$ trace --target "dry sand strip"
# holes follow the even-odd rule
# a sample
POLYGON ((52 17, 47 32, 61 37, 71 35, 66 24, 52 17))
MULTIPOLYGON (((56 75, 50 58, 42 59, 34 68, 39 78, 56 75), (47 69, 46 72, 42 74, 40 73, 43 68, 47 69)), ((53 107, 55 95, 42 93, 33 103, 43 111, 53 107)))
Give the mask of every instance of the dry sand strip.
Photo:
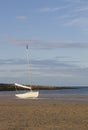
POLYGON ((49 100, 32 100, 26 99, 28 100, 12 99, 6 99, 2 98, 1 100, 0 98, 0 130, 88 130, 88 103, 87 101, 83 102, 79 101, 71 101, 49 100))

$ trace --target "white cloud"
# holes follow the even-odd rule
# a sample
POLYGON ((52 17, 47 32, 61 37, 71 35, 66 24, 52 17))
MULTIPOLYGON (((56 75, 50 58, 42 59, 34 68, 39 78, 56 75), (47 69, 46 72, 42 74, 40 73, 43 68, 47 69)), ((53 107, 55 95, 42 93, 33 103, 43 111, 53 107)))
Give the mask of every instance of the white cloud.
POLYGON ((82 0, 78 0, 79 4, 76 4, 74 0, 74 4, 69 0, 69 5, 67 9, 64 9, 64 13, 59 14, 58 19, 58 23, 63 25, 68 26, 76 27, 82 31, 88 30, 88 29, 85 28, 88 28, 88 3, 87 2, 82 0), (82 3, 83 1, 83 5, 82 3))
POLYGON ((70 26, 77 27, 83 31, 88 30, 88 19, 87 15, 83 13, 84 14, 79 14, 81 13, 74 11, 76 12, 72 12, 62 15, 63 16, 59 16, 58 21, 59 23, 64 25, 65 26, 70 26))
POLYGON ((25 16, 16 16, 16 19, 19 20, 26 20, 28 18, 25 16))
POLYGON ((45 77, 55 77, 53 78, 58 77, 66 77, 64 78, 68 77, 72 77, 74 75, 70 74, 65 73, 67 74, 63 73, 43 73, 42 76, 45 77))
MULTIPOLYGON (((55 41, 51 42, 44 41, 38 40, 24 39, 11 38, 7 38, 6 40, 5 38, 5 42, 3 39, 4 42, 17 44, 20 45, 24 45, 22 46, 29 44, 30 46, 30 48, 39 49, 47 49, 62 48, 88 48, 88 43, 76 42, 58 42, 60 41, 54 42, 55 41)), ((78 22, 80 20, 77 21, 73 21, 69 22, 70 27, 71 25, 72 24, 79 24, 74 22, 78 22)), ((87 30, 88 29, 84 30, 87 31, 87 30)), ((81 27, 81 22, 80 25, 81 27)))
POLYGON ((75 10, 74 12, 81 12, 88 11, 88 6, 83 6, 85 7, 81 7, 75 10))
MULTIPOLYGON (((74 78, 78 78, 82 77, 84 78, 88 76, 88 68, 84 67, 84 68, 79 67, 81 66, 75 65, 73 63, 69 63, 65 61, 61 61, 61 62, 54 59, 50 60, 46 60, 48 59, 44 60, 38 60, 32 61, 32 65, 31 72, 30 72, 33 79, 33 80, 37 78, 40 79, 38 78, 49 80, 50 77, 51 82, 54 80, 58 80, 62 78, 64 80, 68 80, 69 82, 69 78, 70 79, 74 80, 74 78)), ((10 79, 10 83, 11 81, 12 77, 14 81, 18 79, 19 82, 19 79, 24 79, 26 82, 28 74, 29 73, 27 68, 24 67, 24 64, 19 64, 18 66, 18 62, 20 63, 21 60, 17 61, 13 59, 14 60, 10 59, 12 60, 8 59, 6 59, 6 61, 5 63, 5 60, 3 60, 5 64, 6 62, 7 64, 7 61, 12 61, 12 63, 17 63, 15 64, 8 64, 8 67, 7 65, 5 66, 4 64, 0 66, 0 74, 1 72, 0 78, 4 78, 4 81, 6 77, 7 81, 9 77, 10 79), (7 68, 5 67, 7 66, 7 68)), ((2 60, 0 61, 2 62, 2 60)))
POLYGON ((61 7, 52 7, 42 8, 38 9, 38 12, 55 12, 63 9, 69 7, 67 6, 63 6, 61 7))
POLYGON ((83 3, 88 1, 86 0, 66 0, 67 2, 74 3, 83 3))
POLYGON ((86 17, 77 17, 79 18, 75 18, 67 19, 65 23, 64 21, 64 25, 69 26, 74 26, 78 27, 83 31, 88 30, 87 27, 88 29, 88 18, 86 17))

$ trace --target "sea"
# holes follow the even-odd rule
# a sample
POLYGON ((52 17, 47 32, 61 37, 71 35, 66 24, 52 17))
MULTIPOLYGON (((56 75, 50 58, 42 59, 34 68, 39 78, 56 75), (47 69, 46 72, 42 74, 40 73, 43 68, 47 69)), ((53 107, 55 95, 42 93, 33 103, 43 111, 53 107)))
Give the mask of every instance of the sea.
MULTIPOLYGON (((65 88, 67 89, 52 90, 39 90, 39 96, 36 100, 64 100, 79 101, 88 101, 88 87, 77 87, 69 89, 65 88)), ((16 91, 18 92, 14 91, 1 91, 0 94, 0 98, 8 98, 17 99, 15 96, 16 93, 22 93, 26 91, 18 91, 20 92, 16 91)), ((34 100, 36 99, 32 99, 34 100)))

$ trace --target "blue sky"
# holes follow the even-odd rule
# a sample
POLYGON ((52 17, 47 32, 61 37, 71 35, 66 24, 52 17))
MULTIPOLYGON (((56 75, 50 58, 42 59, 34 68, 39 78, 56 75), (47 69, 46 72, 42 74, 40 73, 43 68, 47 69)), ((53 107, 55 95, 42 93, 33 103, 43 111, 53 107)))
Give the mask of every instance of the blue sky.
POLYGON ((38 85, 44 85, 67 86, 73 86, 82 85, 80 86, 88 85, 88 78, 87 80, 88 74, 88 0, 13 0, 15 1, 9 0, 0 0, 0 83, 30 83, 38 85), (29 51, 30 69, 28 69, 26 58, 26 44, 30 45, 29 46, 29 51), (31 81, 29 76, 27 75, 31 75, 31 81))

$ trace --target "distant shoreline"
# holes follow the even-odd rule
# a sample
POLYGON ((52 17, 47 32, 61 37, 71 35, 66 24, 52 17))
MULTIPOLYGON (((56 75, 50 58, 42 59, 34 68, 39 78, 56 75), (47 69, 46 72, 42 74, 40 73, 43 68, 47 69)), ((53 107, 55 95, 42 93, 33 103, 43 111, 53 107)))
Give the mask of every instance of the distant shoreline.
MULTIPOLYGON (((76 86, 78 87, 74 86, 76 87, 72 86, 67 86, 69 87, 65 86, 50 86, 36 85, 32 85, 32 89, 35 90, 54 90, 67 89, 76 89, 83 88, 80 86, 76 86)), ((15 91, 16 89, 21 90, 26 90, 23 88, 19 88, 14 85, 15 84, 10 84, 0 83, 0 91, 15 91)), ((85 87, 84 85, 85 89, 87 86, 85 87)), ((29 86, 31 85, 26 85, 29 86)))

